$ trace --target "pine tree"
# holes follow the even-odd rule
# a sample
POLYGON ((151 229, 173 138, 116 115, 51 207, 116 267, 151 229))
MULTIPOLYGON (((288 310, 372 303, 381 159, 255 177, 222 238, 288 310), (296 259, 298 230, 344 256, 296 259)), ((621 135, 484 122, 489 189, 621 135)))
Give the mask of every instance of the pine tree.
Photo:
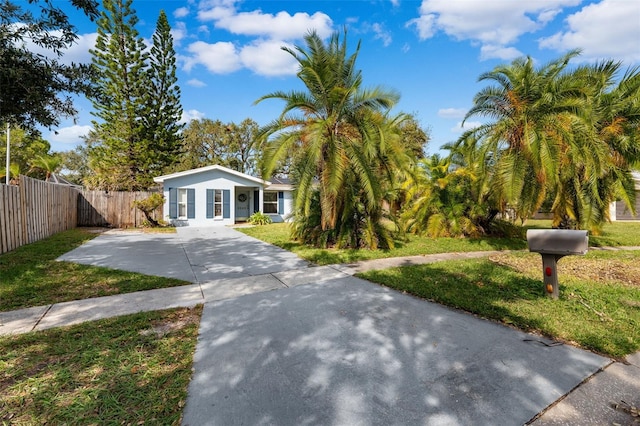
POLYGON ((175 51, 173 45, 173 38, 170 32, 171 28, 168 22, 165 12, 161 10, 153 37, 153 43, 150 51, 148 72, 149 85, 147 93, 150 112, 145 118, 145 124, 147 128, 155 157, 153 166, 153 171, 158 174, 162 173, 178 161, 178 157, 181 151, 181 139, 180 132, 183 127, 179 122, 182 115, 182 107, 180 101, 181 90, 177 84, 175 51))
POLYGON ((143 118, 149 114, 146 91, 149 86, 149 79, 146 70, 147 55, 143 41, 135 27, 138 21, 135 11, 131 8, 132 0, 104 0, 104 9, 98 21, 98 34, 92 60, 95 73, 94 80, 97 90, 96 96, 92 99, 95 111, 93 114, 103 121, 93 123, 95 130, 91 136, 96 142, 90 149, 90 165, 94 172, 88 184, 95 188, 115 190, 146 190, 153 184, 151 171, 154 156, 143 118))

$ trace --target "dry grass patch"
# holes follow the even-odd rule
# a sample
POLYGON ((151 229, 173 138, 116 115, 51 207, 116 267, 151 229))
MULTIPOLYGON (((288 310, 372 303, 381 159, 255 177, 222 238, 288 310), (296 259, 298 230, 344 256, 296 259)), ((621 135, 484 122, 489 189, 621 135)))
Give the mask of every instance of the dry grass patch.
MULTIPOLYGON (((634 251, 593 251, 584 256, 568 256, 561 259, 558 263, 559 281, 564 276, 568 276, 574 279, 593 280, 605 283, 611 281, 635 287, 640 287, 640 252, 634 251)), ((509 267, 531 278, 541 278, 541 258, 540 254, 530 253, 520 256, 505 253, 491 256, 489 260, 499 265, 509 267)))

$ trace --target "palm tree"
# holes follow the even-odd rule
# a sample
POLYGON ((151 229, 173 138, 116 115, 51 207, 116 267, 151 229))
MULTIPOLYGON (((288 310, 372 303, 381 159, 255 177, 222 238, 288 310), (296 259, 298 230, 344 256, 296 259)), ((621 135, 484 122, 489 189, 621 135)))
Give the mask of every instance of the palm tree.
POLYGON ((538 209, 544 200, 548 188, 555 185, 559 169, 557 160, 572 137, 574 118, 573 112, 581 108, 580 85, 568 79, 560 79, 570 59, 579 53, 574 51, 537 69, 531 57, 518 59, 509 65, 500 65, 492 71, 481 75, 478 81, 490 81, 496 83, 481 90, 474 98, 474 105, 464 119, 479 115, 495 120, 468 132, 462 139, 472 135, 483 144, 482 151, 494 157, 494 184, 502 193, 506 201, 514 207, 518 216, 524 218, 528 217, 538 209))
POLYGON ((304 36, 305 47, 282 48, 294 57, 299 66, 298 77, 306 87, 306 91, 274 92, 260 98, 256 103, 269 99, 280 99, 286 103, 279 118, 261 129, 263 155, 262 168, 263 176, 268 177, 279 163, 296 150, 292 177, 296 185, 294 196, 296 211, 294 219, 293 236, 306 242, 324 246, 333 245, 349 247, 387 247, 394 243, 383 223, 382 199, 389 182, 393 182, 398 171, 407 169, 410 157, 402 143, 398 126, 407 116, 389 116, 389 110, 398 102, 399 94, 379 87, 363 89, 361 72, 355 66, 360 44, 352 55, 347 54, 346 35, 341 42, 339 33, 334 33, 326 45, 314 31, 304 36))
POLYGON ((617 199, 623 200, 633 212, 635 201, 635 192, 631 169, 640 158, 640 74, 637 67, 628 69, 622 77, 618 78, 622 63, 608 60, 576 69, 569 77, 576 81, 581 81, 588 90, 589 107, 580 113, 581 125, 575 130, 574 143, 567 152, 567 158, 560 171, 559 186, 554 199, 554 225, 568 224, 598 231, 603 223, 609 219, 609 205, 617 199))
POLYGON ((473 106, 464 120, 474 115, 489 117, 492 121, 465 134, 458 143, 467 137, 473 137, 480 143, 479 150, 492 163, 491 184, 500 191, 500 196, 514 208, 518 217, 525 219, 538 210, 549 194, 553 197, 553 226, 598 230, 609 217, 609 203, 619 197, 630 206, 634 195, 630 169, 640 157, 638 129, 640 120, 640 78, 637 68, 629 69, 616 86, 621 63, 607 61, 567 70, 567 65, 579 52, 573 51, 557 60, 536 69, 531 58, 519 59, 508 65, 499 66, 491 72, 481 75, 480 80, 489 80, 498 84, 482 89, 475 97, 473 106))
POLYGON ((40 155, 34 159, 31 163, 31 171, 42 171, 45 175, 45 181, 49 181, 53 173, 57 172, 60 168, 62 164, 62 158, 58 155, 40 155))
MULTIPOLYGON (((11 163, 9 167, 9 175, 10 179, 9 183, 13 185, 17 185, 19 181, 19 178, 23 173, 18 163, 11 163)), ((2 167, 0 170, 0 183, 5 183, 7 174, 6 167, 2 167)))

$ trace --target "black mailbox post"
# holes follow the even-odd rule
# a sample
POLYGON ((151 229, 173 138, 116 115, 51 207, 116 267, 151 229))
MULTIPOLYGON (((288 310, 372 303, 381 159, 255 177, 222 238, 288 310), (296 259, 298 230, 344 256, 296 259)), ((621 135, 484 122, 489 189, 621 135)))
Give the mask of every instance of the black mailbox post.
POLYGON ((561 258, 567 255, 585 255, 588 249, 588 232, 581 230, 559 230, 555 229, 551 230, 532 229, 527 231, 527 240, 530 251, 540 253, 542 257, 543 280, 546 293, 554 299, 558 299, 559 295, 559 291, 557 275, 557 261, 561 258))

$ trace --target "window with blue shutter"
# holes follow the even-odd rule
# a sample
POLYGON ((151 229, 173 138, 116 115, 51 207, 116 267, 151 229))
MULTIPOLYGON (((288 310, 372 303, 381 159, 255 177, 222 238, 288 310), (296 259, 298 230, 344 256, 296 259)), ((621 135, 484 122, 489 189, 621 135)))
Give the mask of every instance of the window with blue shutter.
POLYGON ((259 212, 260 210, 260 203, 259 196, 260 192, 258 191, 254 191, 253 208, 253 212, 259 212))
POLYGON ((210 219, 214 218, 214 190, 212 189, 206 189, 206 219, 210 219))
POLYGON ((194 219, 195 217, 195 189, 191 188, 187 188, 186 193, 187 191, 187 219, 194 219))
POLYGON ((227 219, 230 218, 230 190, 223 190, 223 218, 227 219))
POLYGON ((278 193, 278 214, 284 214, 284 192, 280 191, 278 193))
POLYGON ((177 201, 178 197, 177 192, 177 188, 169 188, 169 216, 171 219, 175 219, 178 217, 177 214, 177 201))

